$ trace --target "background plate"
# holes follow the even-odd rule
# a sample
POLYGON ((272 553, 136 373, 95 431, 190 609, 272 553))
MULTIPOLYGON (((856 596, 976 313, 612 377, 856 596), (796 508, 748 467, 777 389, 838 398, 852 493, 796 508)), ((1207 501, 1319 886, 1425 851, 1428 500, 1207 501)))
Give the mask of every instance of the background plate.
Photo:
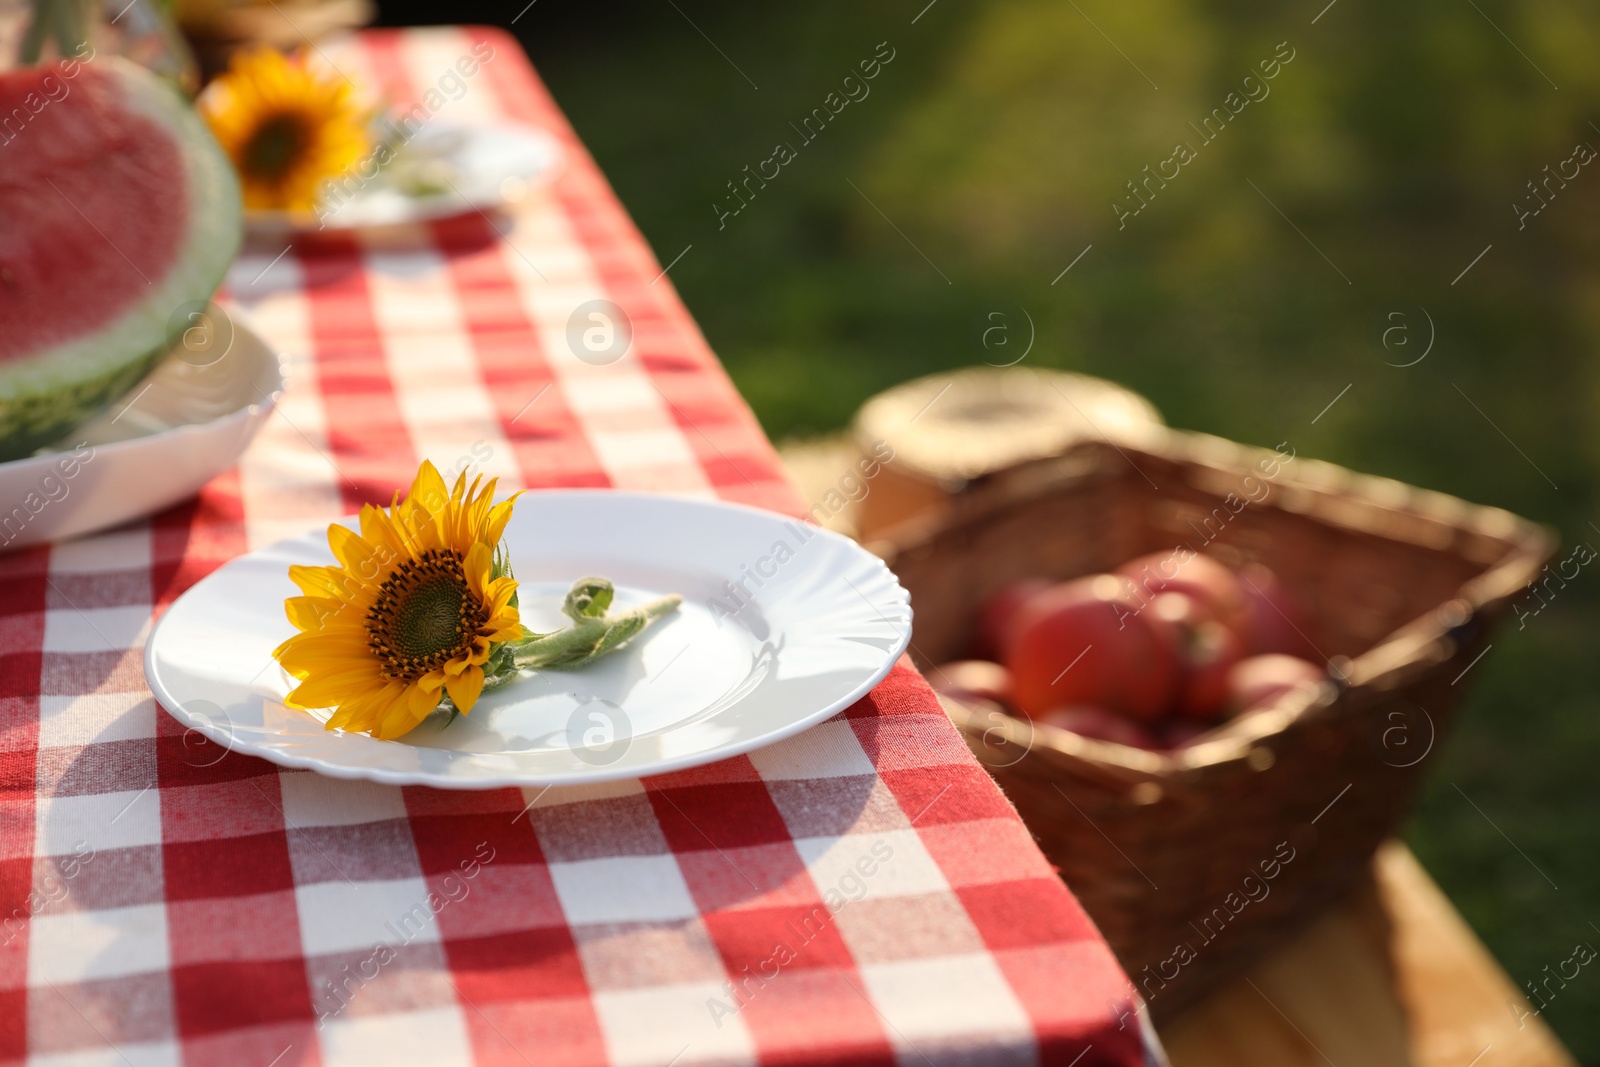
POLYGON ((327 712, 308 714, 281 705, 292 681, 271 658, 272 648, 294 632, 283 613, 283 600, 298 592, 287 577, 288 565, 332 563, 322 531, 235 559, 189 589, 163 616, 145 649, 146 677, 160 704, 187 726, 227 749, 338 777, 463 789, 595 782, 655 774, 723 759, 786 738, 852 704, 884 677, 910 641, 910 598, 881 560, 846 538, 771 513, 742 506, 631 493, 574 490, 525 493, 506 532, 526 625, 540 632, 558 627, 560 599, 575 578, 593 574, 614 580, 621 609, 676 591, 684 604, 617 653, 580 672, 540 671, 484 696, 472 713, 449 724, 437 713, 404 738, 390 742, 323 728, 327 712))
POLYGON ((519 123, 495 122, 466 125, 441 122, 422 127, 403 151, 411 166, 424 158, 444 165, 450 185, 428 195, 409 195, 391 182, 393 167, 382 172, 341 203, 324 207, 322 215, 253 209, 244 213, 247 231, 261 235, 381 228, 492 210, 521 198, 529 188, 549 182, 559 173, 562 155, 559 143, 545 131, 519 123))

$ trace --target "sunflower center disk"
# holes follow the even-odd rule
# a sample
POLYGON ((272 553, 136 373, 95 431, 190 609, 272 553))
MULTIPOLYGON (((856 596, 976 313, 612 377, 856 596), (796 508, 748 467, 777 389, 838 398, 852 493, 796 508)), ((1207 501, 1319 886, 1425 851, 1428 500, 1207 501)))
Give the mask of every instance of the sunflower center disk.
POLYGON ((471 593, 460 556, 446 549, 431 549, 418 559, 405 562, 383 583, 366 618, 369 647, 380 662, 382 672, 386 678, 409 681, 437 669, 457 656, 471 652, 478 629, 488 620, 483 607, 471 593))
POLYGON ((244 168, 250 176, 265 179, 278 179, 287 174, 299 159, 308 139, 303 120, 294 114, 277 114, 263 121, 250 138, 243 152, 244 168))

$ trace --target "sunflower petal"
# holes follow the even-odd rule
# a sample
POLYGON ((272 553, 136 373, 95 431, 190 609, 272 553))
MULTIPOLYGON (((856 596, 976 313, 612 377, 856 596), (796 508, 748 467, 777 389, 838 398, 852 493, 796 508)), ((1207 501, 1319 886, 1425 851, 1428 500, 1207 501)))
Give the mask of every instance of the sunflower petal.
POLYGON ((463 563, 463 569, 472 595, 481 602, 486 601, 489 589, 493 584, 490 580, 493 567, 493 551, 489 546, 481 542, 474 542, 467 551, 463 563))
POLYGON ((373 548, 358 533, 336 522, 328 527, 328 540, 331 551, 345 571, 364 582, 374 581, 381 566, 374 558, 373 548))
POLYGON ((408 501, 423 508, 432 515, 443 510, 450 498, 450 493, 438 471, 430 461, 424 460, 412 485, 408 495, 408 501))
POLYGON ((382 739, 392 739, 403 735, 413 729, 437 707, 442 695, 442 673, 435 682, 431 675, 426 675, 409 685, 400 699, 396 700, 372 729, 373 736, 382 739), (425 684, 433 680, 431 689, 425 684))
POLYGON ((453 675, 447 674, 445 685, 450 697, 462 714, 466 714, 470 712, 481 694, 484 683, 484 674, 479 666, 468 666, 458 674, 453 675))
POLYGON ((383 686, 340 706, 336 712, 325 725, 327 729, 343 729, 360 732, 369 731, 390 708, 395 701, 402 696, 405 690, 404 684, 396 681, 390 681, 383 686))
POLYGON ((505 527, 511 517, 514 504, 523 491, 518 491, 505 501, 495 506, 489 510, 483 536, 485 542, 492 545, 498 544, 502 538, 505 527))
POLYGON ((358 669, 337 673, 320 674, 303 681, 284 698, 284 703, 290 706, 306 709, 336 707, 347 701, 357 699, 370 692, 382 680, 374 671, 358 669))

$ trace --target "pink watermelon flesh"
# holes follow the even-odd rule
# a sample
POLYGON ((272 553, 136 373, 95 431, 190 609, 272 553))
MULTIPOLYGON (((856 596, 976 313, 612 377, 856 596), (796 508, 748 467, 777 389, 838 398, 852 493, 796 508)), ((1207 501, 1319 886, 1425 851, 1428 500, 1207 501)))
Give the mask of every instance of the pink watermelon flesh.
POLYGON ((13 360, 102 328, 132 304, 145 298, 175 264, 189 223, 189 191, 181 148, 168 129, 121 106, 115 79, 91 66, 82 66, 75 78, 65 79, 59 68, 23 68, 0 75, 0 310, 0 361, 13 360))
POLYGON ((128 390, 167 352, 173 339, 213 294, 238 250, 242 234, 240 193, 232 167, 186 98, 146 69, 108 55, 80 65, 17 69, 0 75, 0 461, 21 457, 50 444, 128 390))

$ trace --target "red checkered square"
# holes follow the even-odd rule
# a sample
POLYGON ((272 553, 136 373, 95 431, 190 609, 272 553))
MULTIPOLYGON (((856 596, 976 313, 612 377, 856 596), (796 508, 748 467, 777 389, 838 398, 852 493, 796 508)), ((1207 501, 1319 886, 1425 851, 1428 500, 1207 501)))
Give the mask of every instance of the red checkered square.
POLYGON ((292 889, 247 895, 200 897, 169 902, 167 912, 173 966, 280 959, 298 955, 302 950, 295 894, 292 889))
POLYGON ((246 782, 275 799, 278 768, 264 760, 234 751, 218 752, 216 745, 200 743, 193 732, 167 714, 158 715, 158 735, 155 741, 155 759, 163 787, 198 786, 228 782, 246 782))
POLYGON ((547 867, 543 865, 511 863, 497 855, 491 862, 480 864, 475 875, 470 877, 464 871, 454 875, 435 873, 425 878, 429 889, 444 899, 459 898, 459 903, 439 912, 438 921, 445 938, 489 936, 545 928, 565 928, 566 921, 547 867), (444 884, 446 877, 456 879, 449 885, 444 884))
POLYGON ((1032 836, 1017 818, 981 818, 970 821, 946 821, 931 825, 933 813, 944 808, 941 800, 918 825, 919 835, 925 848, 935 859, 952 886, 965 886, 1033 879, 1057 880, 1054 870, 1032 844, 1032 836))
POLYGON ((0 988, 0 1062, 21 1062, 28 1056, 28 1015, 27 1011, 28 991, 23 987, 0 988))
POLYGON ((970 885, 957 890, 969 916, 990 949, 996 951, 1060 942, 1078 942, 1099 944, 1098 932, 1076 901, 1058 892, 1059 880, 1053 876, 985 885, 970 885))
POLYGON ((884 1024, 865 993, 861 976, 847 968, 783 969, 769 981, 732 1002, 739 1018, 755 1035, 762 1063, 793 1065, 820 1063, 851 1065, 909 1064, 923 1062, 914 1051, 903 1057, 897 1057, 884 1024), (827 1061, 818 1061, 819 1037, 826 1033, 827 1061), (821 1005, 827 1005, 825 1018, 818 1015, 821 1005))
POLYGON ((590 997, 585 992, 577 996, 488 1003, 464 998, 467 1006, 464 1016, 470 1038, 473 1058, 478 1067, 528 1067, 528 1063, 571 1064, 607 1063, 606 1051, 590 997))
POLYGON ((761 975, 773 970, 850 967, 853 962, 852 953, 840 931, 839 918, 854 905, 847 905, 838 912, 831 912, 819 899, 809 904, 708 914, 706 922, 729 975, 736 977, 750 973, 761 975))
POLYGON ((942 824, 967 824, 987 820, 1018 823, 1015 811, 981 768, 969 762, 962 766, 945 765, 886 771, 880 775, 906 813, 919 829, 927 829, 942 824))
POLYGON ((651 791, 702 785, 761 782, 762 777, 748 756, 736 756, 713 763, 644 779, 643 784, 651 791))
POLYGON ((163 848, 167 897, 173 900, 239 897, 292 889, 297 882, 291 867, 287 835, 283 830, 231 838, 167 843, 163 848))
MULTIPOLYGON (((261 775, 197 785, 168 785, 161 793, 162 836, 167 843, 204 841, 281 831, 284 827, 284 817, 276 788, 270 788, 261 775)), ((199 759, 215 759, 218 753, 214 751, 199 759)))
POLYGON ((678 853, 677 860, 685 882, 702 913, 727 910, 779 907, 815 903, 820 899, 805 865, 791 842, 712 851, 704 850, 678 853))
POLYGON ((263 1024, 313 1018, 305 966, 299 958, 175 965, 170 973, 179 1031, 185 1036, 197 1036, 253 1027, 263 1024))
MULTIPOLYGON (((0 690, 12 697, 37 697, 41 690, 42 653, 35 648, 24 651, 0 651, 0 690)), ((22 639, 29 644, 42 643, 43 625, 43 613, 35 613, 26 617, 31 621, 36 617, 39 621, 37 625, 37 636, 31 641, 26 641, 30 634, 22 639)))
POLYGON ((318 1043, 315 1024, 303 1020, 269 1024, 201 1035, 186 1035, 182 1047, 182 1061, 186 1067, 238 1067, 242 1064, 260 1064, 268 1067, 320 1067, 322 1060, 318 1053, 318 1043))
POLYGON ((424 874, 464 873, 468 869, 485 864, 539 864, 545 861, 537 838, 524 818, 513 822, 518 809, 477 814, 443 815, 417 815, 414 806, 407 804, 412 811, 409 823, 418 861, 424 874))
MULTIPOLYGON (((12 887, 9 864, 21 860, 21 870, 28 871, 35 848, 35 805, 32 792, 22 792, 0 785, 0 891, 8 894, 12 887)), ((26 780, 32 782, 31 765, 25 773, 22 766, 25 760, 24 754, 0 753, 0 775, 8 785, 27 774, 26 780)), ((28 892, 28 879, 25 873, 16 884, 18 891, 24 895, 28 892)), ((33 760, 25 759, 30 766, 33 760)), ((1 903, 7 896, 0 896, 1 903)))
POLYGON ((568 929, 552 927, 503 933, 487 937, 452 938, 444 944, 451 970, 463 998, 475 1004, 483 1004, 586 996, 588 988, 574 940, 568 929))
MULTIPOLYGON (((20 608, 18 600, 12 600, 8 595, 3 602, 12 610, 9 614, 0 610, 0 649, 11 650, 37 648, 42 644, 45 624, 45 613, 41 610, 20 608)), ((31 680, 37 680, 36 669, 31 680)), ((15 691, 7 688, 6 693, 15 691)), ((28 601, 19 602, 25 605, 28 601)))
POLYGON ((685 788, 651 789, 649 793, 659 825, 671 848, 679 853, 705 849, 741 848, 787 841, 790 835, 765 785, 758 781, 699 785, 685 788))
POLYGON ((1065 945, 1011 949, 995 953, 996 963, 1040 1035, 1042 1047, 1058 1050, 1053 1062, 1064 1063, 1090 1042, 1108 1059, 1098 1062, 1092 1053, 1081 1062, 1125 1063, 1119 1056, 1132 1044, 1139 1024, 1129 1005, 1130 986, 1104 942, 1086 941, 1065 945))
POLYGON ((972 757, 963 740, 956 734, 947 718, 940 712, 936 714, 901 714, 872 719, 852 719, 851 723, 864 749, 880 772, 919 770, 941 765, 964 768, 970 766, 972 757))

